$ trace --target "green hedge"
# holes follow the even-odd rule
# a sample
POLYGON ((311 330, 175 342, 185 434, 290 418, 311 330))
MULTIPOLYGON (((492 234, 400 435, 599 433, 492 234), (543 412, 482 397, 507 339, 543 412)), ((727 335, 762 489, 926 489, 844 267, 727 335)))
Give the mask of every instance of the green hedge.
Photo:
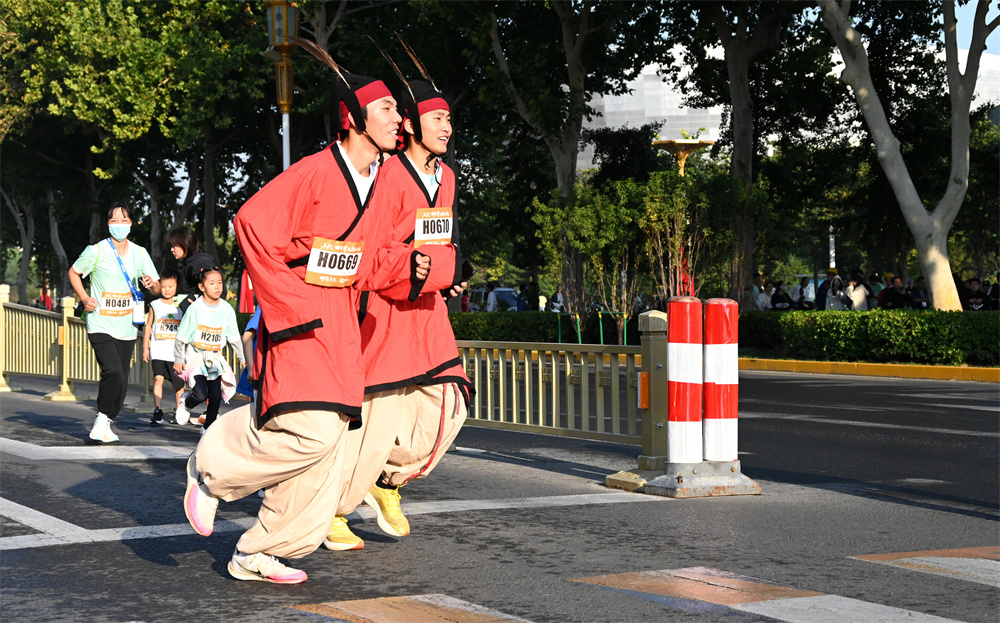
POLYGON ((992 312, 949 312, 893 310, 875 310, 867 312, 837 311, 746 312, 740 315, 739 335, 741 348, 749 347, 770 352, 760 355, 796 359, 830 361, 934 364, 945 365, 1000 366, 1000 314, 992 312))
MULTIPOLYGON (((512 341, 535 342, 556 342, 559 334, 559 316, 553 313, 539 312, 460 312, 449 314, 456 339, 474 341, 512 341)), ((575 327, 570 329, 572 323, 570 317, 562 317, 562 336, 564 342, 576 342, 575 327)))
MULTIPOLYGON (((835 311, 745 312, 739 316, 740 348, 753 348, 758 356, 808 360, 953 365, 1000 366, 1000 314, 993 312, 959 312, 876 310, 867 312, 835 311)), ((558 342, 559 315, 543 312, 450 313, 450 319, 457 339, 472 341, 558 342)), ((596 313, 583 324, 583 342, 594 344, 600 342, 596 313)), ((562 316, 562 342, 576 344, 575 321, 570 316, 562 316)), ((617 336, 611 316, 604 319, 604 344, 616 344, 617 336)), ((628 327, 628 343, 638 344, 639 335, 633 318, 628 327)), ((237 314, 241 330, 249 319, 250 314, 237 314)))
MULTIPOLYGON (((562 316, 547 312, 475 312, 449 314, 457 340, 480 341, 505 341, 557 343, 561 335, 562 343, 577 343, 576 318, 569 316, 562 316)), ((583 344, 601 344, 601 329, 597 313, 593 313, 581 320, 581 336, 583 344)), ((618 343, 616 321, 611 315, 602 315, 604 345, 614 345, 618 343)), ((628 343, 636 345, 640 344, 636 319, 631 319, 627 329, 628 343)))

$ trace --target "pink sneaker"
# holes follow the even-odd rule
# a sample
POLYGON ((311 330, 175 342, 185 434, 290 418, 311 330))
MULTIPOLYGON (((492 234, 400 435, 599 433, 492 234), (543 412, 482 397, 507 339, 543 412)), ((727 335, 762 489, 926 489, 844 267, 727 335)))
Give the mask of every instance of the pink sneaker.
POLYGON ((187 463, 187 485, 184 500, 184 509, 190 524, 198 534, 206 537, 212 534, 214 527, 214 520, 218 505, 219 498, 211 495, 203 483, 199 483, 200 476, 195 467, 195 453, 191 454, 187 463))
POLYGON ((307 580, 307 574, 303 571, 288 567, 280 562, 274 557, 264 553, 244 554, 237 549, 228 565, 229 572, 235 579, 244 580, 264 581, 282 584, 298 584, 307 580))

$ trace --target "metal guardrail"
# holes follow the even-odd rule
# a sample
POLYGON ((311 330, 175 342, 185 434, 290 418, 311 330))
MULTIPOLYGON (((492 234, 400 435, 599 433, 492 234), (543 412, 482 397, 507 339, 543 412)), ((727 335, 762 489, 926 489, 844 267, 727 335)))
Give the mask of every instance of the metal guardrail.
MULTIPOLYGON (((635 444, 642 436, 641 416, 636 399, 636 387, 641 365, 640 347, 510 342, 462 342, 458 344, 463 365, 476 391, 468 422, 474 425, 635 444)), ((0 391, 8 391, 7 374, 16 374, 60 379, 60 389, 45 396, 49 400, 75 400, 73 382, 99 382, 100 370, 87 338, 85 322, 73 316, 73 298, 62 298, 63 314, 9 303, 9 285, 0 286, 0 391)), ((141 402, 151 399, 151 364, 142 362, 141 338, 137 342, 128 384, 145 389, 141 402)), ((227 359, 236 370, 236 356, 227 348, 227 359)))
MULTIPOLYGON (((49 400, 76 400, 73 390, 73 382, 99 382, 100 370, 87 336, 85 321, 73 316, 74 299, 70 297, 61 298, 62 313, 51 312, 9 302, 10 286, 3 283, 0 287, 0 392, 10 391, 7 374, 55 378, 60 380, 60 389, 45 396, 49 400)), ((129 386, 144 388, 140 402, 151 401, 152 379, 151 364, 142 361, 143 348, 141 334, 137 339, 128 381, 129 386)), ((226 357, 233 369, 238 370, 238 360, 231 349, 226 349, 226 357)))
POLYGON ((511 342, 483 342, 459 341, 458 345, 463 365, 476 391, 467 424, 601 440, 634 443, 641 438, 641 423, 636 397, 636 390, 641 364, 640 347, 511 342))

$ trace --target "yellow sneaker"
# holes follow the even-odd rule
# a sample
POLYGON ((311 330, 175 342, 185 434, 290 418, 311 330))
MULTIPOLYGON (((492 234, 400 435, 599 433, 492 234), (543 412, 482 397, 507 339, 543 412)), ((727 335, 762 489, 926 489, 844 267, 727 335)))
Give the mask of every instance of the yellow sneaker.
POLYGON ((336 516, 322 545, 331 550, 338 551, 355 550, 364 548, 364 541, 350 530, 346 518, 342 516, 336 516))
POLYGON ((400 496, 398 488, 388 489, 373 485, 363 501, 375 511, 379 527, 387 534, 398 537, 406 536, 411 531, 407 520, 400 508, 400 496))

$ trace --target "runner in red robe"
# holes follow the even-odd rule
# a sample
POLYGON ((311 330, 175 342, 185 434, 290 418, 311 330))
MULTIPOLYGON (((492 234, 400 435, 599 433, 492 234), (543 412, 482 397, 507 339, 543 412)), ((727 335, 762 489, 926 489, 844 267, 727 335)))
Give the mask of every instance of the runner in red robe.
POLYGON ((384 202, 392 223, 392 240, 432 256, 430 274, 419 296, 403 300, 376 291, 363 300, 361 332, 365 366, 365 394, 361 429, 348 435, 345 459, 345 491, 324 546, 333 550, 360 549, 364 542, 351 532, 344 517, 363 501, 375 509, 379 526, 391 536, 406 536, 410 527, 399 506, 399 486, 428 475, 454 441, 466 417, 471 385, 462 366, 441 288, 447 294, 458 294, 464 287, 462 269, 469 266, 458 255, 454 207, 455 175, 438 157, 445 154, 452 131, 448 104, 442 95, 426 82, 413 81, 400 93, 406 149, 384 163, 376 201, 384 202))
POLYGON ((234 578, 292 584, 307 580, 305 572, 285 566, 277 557, 300 558, 314 551, 322 542, 335 513, 342 490, 342 451, 349 426, 359 426, 365 377, 357 312, 359 284, 415 288, 427 271, 428 259, 417 252, 391 253, 382 249, 390 230, 378 211, 370 208, 372 196, 380 183, 377 160, 395 144, 400 118, 390 92, 381 81, 344 73, 337 84, 341 113, 340 142, 295 164, 261 189, 240 210, 233 224, 262 312, 252 375, 260 385, 254 413, 248 407, 228 412, 209 428, 189 461, 184 511, 198 534, 211 535, 218 500, 234 501, 263 489, 265 495, 255 524, 240 539, 228 568, 234 578))

